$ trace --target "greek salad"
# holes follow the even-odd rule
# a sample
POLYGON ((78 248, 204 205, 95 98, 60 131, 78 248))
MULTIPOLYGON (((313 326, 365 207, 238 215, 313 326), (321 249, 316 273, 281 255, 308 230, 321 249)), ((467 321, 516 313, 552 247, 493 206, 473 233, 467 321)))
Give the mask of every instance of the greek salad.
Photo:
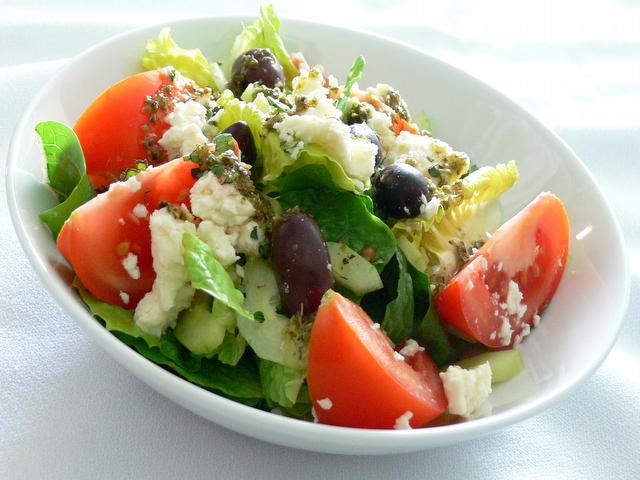
POLYGON ((280 35, 280 21, 269 4, 252 24, 242 26, 227 57, 212 63, 200 50, 178 46, 167 27, 140 48, 140 71, 105 89, 82 113, 72 128, 51 120, 38 124, 49 183, 58 204, 40 214, 76 277, 73 284, 93 315, 117 338, 154 363, 199 386, 239 402, 282 415, 333 425, 365 428, 404 429, 446 424, 488 414, 492 385, 509 380, 525 367, 516 346, 538 325, 566 267, 568 244, 568 217, 560 199, 544 192, 503 225, 498 198, 516 183, 519 173, 515 162, 481 167, 434 135, 426 113, 411 114, 399 91, 384 83, 366 87, 360 83, 366 59, 358 57, 342 81, 299 53, 289 53, 280 35))

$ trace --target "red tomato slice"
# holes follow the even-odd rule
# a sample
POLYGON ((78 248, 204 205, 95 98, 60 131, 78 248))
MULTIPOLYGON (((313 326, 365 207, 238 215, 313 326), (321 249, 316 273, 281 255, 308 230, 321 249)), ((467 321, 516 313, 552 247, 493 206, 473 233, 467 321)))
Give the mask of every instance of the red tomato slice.
POLYGON ((100 189, 119 179, 121 173, 124 169, 134 166, 136 160, 147 160, 154 165, 166 161, 166 152, 156 143, 170 126, 164 119, 165 115, 173 109, 174 100, 181 96, 183 90, 174 87, 171 78, 165 70, 157 70, 140 73, 126 78, 109 87, 97 97, 81 115, 74 127, 84 153, 89 177, 95 189, 100 189), (147 98, 159 100, 162 105, 155 112, 147 104, 147 98))
POLYGON ((333 293, 321 304, 314 321, 310 339, 308 361, 308 384, 310 396, 319 422, 329 424, 353 427, 391 429, 402 415, 411 412, 409 423, 413 428, 422 426, 446 411, 447 403, 437 369, 424 352, 412 357, 416 370, 409 362, 397 359, 388 337, 379 329, 374 329, 372 321, 360 307, 337 293, 333 293))
POLYGON ((520 341, 534 323, 535 317, 543 310, 554 294, 565 268, 568 250, 569 224, 567 213, 563 204, 556 196, 544 192, 499 229, 495 233, 442 291, 435 295, 435 305, 442 319, 456 330, 490 347, 494 348, 512 346, 520 341), (523 295, 520 302, 518 291, 523 295))
MULTIPOLYGON (((162 201, 189 204, 189 191, 195 182, 190 171, 198 166, 193 162, 177 159, 163 165, 139 173, 134 180, 112 184, 111 188, 75 210, 63 227, 57 239, 58 249, 69 262, 85 288, 100 300, 127 308, 133 308, 146 293, 151 290, 155 275, 152 264, 149 215, 158 208, 162 201), (121 263, 129 253, 136 255, 140 276, 137 280, 133 278, 121 263), (149 213, 141 218, 133 212, 137 205, 143 205, 149 213)), ((145 212, 139 206, 136 213, 145 212)))

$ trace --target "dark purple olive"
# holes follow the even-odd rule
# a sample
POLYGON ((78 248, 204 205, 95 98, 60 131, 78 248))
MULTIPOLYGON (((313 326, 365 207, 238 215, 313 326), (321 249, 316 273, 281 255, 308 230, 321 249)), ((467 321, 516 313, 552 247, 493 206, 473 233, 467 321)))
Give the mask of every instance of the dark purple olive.
POLYGON ((357 138, 361 138, 368 139, 371 143, 377 147, 377 152, 375 158, 375 165, 378 166, 383 162, 383 156, 380 141, 378 135, 365 123, 358 123, 350 125, 350 130, 352 135, 357 138))
POLYGON ((428 185, 423 175, 415 168, 405 163, 398 162, 384 168, 374 182, 375 190, 375 201, 378 208, 387 216, 395 218, 408 218, 420 215, 421 207, 427 203, 430 198, 428 185))
POLYGON ((287 314, 294 315, 302 310, 304 314, 313 313, 318 307, 322 297, 326 291, 334 286, 328 250, 321 231, 312 216, 300 212, 284 213, 274 221, 272 232, 272 247, 274 266, 283 307, 287 314))
POLYGON ((271 88, 278 87, 283 88, 285 83, 285 76, 282 67, 278 61, 268 49, 260 48, 247 51, 238 57, 233 63, 231 73, 231 79, 228 86, 237 97, 241 94, 249 84, 257 82, 271 88))
POLYGON ((256 160, 256 149, 254 140, 250 129, 248 125, 245 121, 239 121, 232 124, 219 133, 226 134, 231 134, 237 143, 241 154, 241 161, 250 165, 254 165, 256 160))

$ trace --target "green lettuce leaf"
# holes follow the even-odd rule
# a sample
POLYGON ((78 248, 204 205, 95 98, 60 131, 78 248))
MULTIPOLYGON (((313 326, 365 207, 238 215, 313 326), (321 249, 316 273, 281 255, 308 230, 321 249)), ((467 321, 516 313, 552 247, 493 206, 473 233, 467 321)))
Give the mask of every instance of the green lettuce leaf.
POLYGON ((278 60, 282 66, 286 78, 289 82, 299 73, 288 53, 280 36, 280 22, 274 10, 272 4, 261 5, 260 13, 261 17, 257 19, 250 25, 243 27, 243 31, 237 36, 231 50, 229 65, 229 69, 234 60, 248 50, 258 48, 268 48, 278 60))
POLYGON ((361 78, 366 63, 363 56, 359 55, 354 62, 347 76, 345 83, 344 89, 337 103, 337 108, 341 110, 345 114, 347 109, 347 105, 353 85, 361 78))
POLYGON ((250 404, 256 404, 255 400, 263 398, 262 388, 258 373, 253 362, 247 359, 240 362, 234 366, 225 365, 214 359, 202 359, 199 369, 195 370, 185 367, 184 363, 168 357, 156 347, 149 347, 144 340, 116 332, 117 337, 126 344, 132 347, 142 355, 157 364, 167 367, 188 381, 205 388, 231 397, 235 399, 250 399, 250 404))
POLYGON ((258 359, 260 378, 266 400, 270 405, 275 404, 287 408, 293 407, 296 403, 302 386, 306 377, 306 369, 296 369, 266 360, 258 359))
POLYGON ((358 185, 348 177, 341 164, 329 156, 323 148, 314 144, 305 144, 295 159, 285 151, 282 148, 278 134, 271 131, 264 139, 262 143, 262 160, 261 164, 262 178, 267 192, 277 191, 281 189, 281 180, 290 173, 309 165, 321 165, 330 173, 333 185, 338 189, 358 193, 362 193, 367 186, 358 185))
POLYGON ((224 108, 217 122, 217 127, 220 132, 234 123, 242 120, 246 122, 250 129, 258 152, 261 151, 260 145, 264 128, 265 121, 261 113, 255 105, 235 99, 232 99, 224 104, 224 108))
POLYGON ((415 322, 414 330, 412 336, 420 345, 424 346, 431 357, 438 366, 443 366, 452 362, 457 358, 457 352, 451 340, 450 336, 444 328, 433 303, 432 294, 427 276, 408 263, 408 270, 412 280, 415 304, 414 312, 415 322))
POLYGON ((243 293, 236 289, 232 279, 221 264, 217 261, 209 246, 195 235, 190 233, 185 233, 182 240, 184 262, 187 274, 193 288, 204 291, 241 315, 253 318, 253 314, 244 308, 244 298, 243 293))
POLYGON ((84 156, 78 139, 74 131, 66 125, 53 121, 39 123, 36 127, 36 131, 41 139, 46 161, 48 181, 61 203, 54 207, 43 211, 40 215, 41 220, 48 226, 56 239, 64 223, 75 209, 88 201, 96 195, 87 176, 84 156))
POLYGON ((145 70, 152 70, 165 67, 172 66, 183 75, 195 81, 198 85, 211 88, 217 91, 222 91, 227 83, 220 66, 216 63, 209 63, 205 57, 199 49, 185 49, 178 46, 171 36, 169 27, 164 27, 160 31, 156 39, 147 41, 144 54, 142 58, 142 65, 145 70))
POLYGON ((165 366, 190 382, 233 398, 248 404, 255 405, 263 396, 259 375, 255 364, 251 359, 242 360, 232 367, 214 359, 208 359, 194 355, 181 345, 170 329, 160 338, 150 336, 139 329, 133 320, 133 310, 128 310, 99 301, 75 281, 76 287, 92 314, 102 319, 106 328, 122 341, 150 360, 159 365, 165 366))
POLYGON ((394 343, 401 342, 409 337, 414 327, 414 295, 412 279, 407 268, 407 261, 401 252, 397 251, 394 257, 385 267, 382 271, 381 276, 384 285, 383 289, 365 295, 362 300, 361 305, 374 320, 379 323, 394 343))
POLYGON ((396 242, 392 232, 383 221, 371 213, 368 207, 370 202, 368 197, 330 188, 332 177, 322 165, 308 165, 283 178, 282 189, 279 200, 283 208, 298 207, 302 210, 313 215, 321 229, 326 241, 343 243, 362 255, 364 253, 378 271, 382 270, 397 250, 396 242))
POLYGON ((161 341, 160 338, 147 334, 136 325, 133 319, 134 313, 134 309, 125 309, 99 300, 82 287, 76 279, 74 286, 78 291, 80 296, 84 302, 89 308, 92 314, 100 318, 104 321, 106 329, 112 332, 117 332, 125 334, 131 337, 141 338, 150 346, 155 347, 159 347, 161 341))

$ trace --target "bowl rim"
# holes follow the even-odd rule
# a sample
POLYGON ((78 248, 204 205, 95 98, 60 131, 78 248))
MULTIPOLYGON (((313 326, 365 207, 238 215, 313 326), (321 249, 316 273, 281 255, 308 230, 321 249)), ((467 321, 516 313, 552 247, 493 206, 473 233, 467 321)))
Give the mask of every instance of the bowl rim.
MULTIPOLYGON (((209 15, 200 17, 184 17, 173 20, 145 25, 113 35, 86 49, 63 65, 39 90, 29 103, 14 130, 8 151, 5 172, 7 201, 12 222, 22 248, 41 282, 64 311, 104 350, 129 371, 158 391, 175 386, 176 394, 161 393, 180 405, 202 416, 201 406, 208 404, 226 411, 226 417, 237 419, 245 426, 244 430, 236 428, 238 421, 227 421, 223 418, 209 419, 219 425, 245 433, 250 425, 261 424, 261 431, 284 432, 291 438, 310 438, 314 435, 324 435, 323 443, 333 443, 337 447, 360 440, 367 444, 404 439, 405 448, 363 448, 363 452, 380 454, 424 449, 470 439, 495 431, 533 416, 566 397, 601 365, 615 344, 629 303, 630 287, 630 275, 628 263, 624 261, 620 279, 623 284, 623 301, 613 308, 612 317, 615 325, 592 364, 567 382, 557 386, 539 397, 490 416, 457 424, 408 430, 361 429, 318 424, 274 414, 229 399, 191 383, 147 359, 123 343, 102 326, 87 310, 79 297, 61 286, 66 284, 58 275, 50 271, 32 241, 20 213, 15 181, 23 138, 28 131, 28 121, 45 95, 69 69, 86 61, 96 52, 127 37, 146 31, 158 30, 163 26, 179 27, 193 22, 212 21, 235 21, 239 24, 251 21, 254 17, 243 15, 209 15), (145 376, 135 373, 145 371, 145 376)), ((283 16, 279 18, 285 31, 288 24, 302 24, 375 39, 390 44, 394 48, 409 50, 442 65, 493 94, 546 135, 576 167, 581 169, 595 186, 595 194, 602 204, 614 227, 613 241, 624 259, 628 255, 619 221, 591 172, 575 153, 554 131, 509 97, 473 75, 414 45, 372 32, 283 16)), ((345 453, 323 447, 311 448, 303 444, 297 445, 282 438, 282 433, 272 438, 263 433, 258 432, 250 435, 269 442, 301 449, 345 453)))

